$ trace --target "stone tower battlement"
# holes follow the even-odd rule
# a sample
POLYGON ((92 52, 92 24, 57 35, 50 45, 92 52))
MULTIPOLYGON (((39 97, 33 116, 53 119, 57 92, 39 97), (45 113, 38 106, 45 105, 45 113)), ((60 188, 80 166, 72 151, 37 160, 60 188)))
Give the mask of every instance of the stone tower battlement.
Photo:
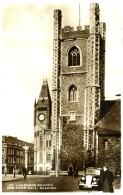
POLYGON ((62 32, 66 32, 64 33, 78 31, 89 30, 89 25, 85 25, 83 26, 77 26, 76 29, 74 27, 68 26, 64 26, 64 28, 62 28, 62 32))
POLYGON ((84 27, 80 26, 77 26, 75 30, 74 31, 74 27, 69 26, 65 26, 65 27, 61 29, 61 38, 62 40, 67 39, 72 39, 83 38, 87 39, 88 38, 89 30, 89 26, 85 25, 84 27))
POLYGON ((91 9, 96 9, 94 8, 99 9, 99 4, 97 3, 91 3, 90 6, 91 9))
POLYGON ((62 14, 62 11, 60 9, 56 9, 55 11, 54 9, 54 15, 56 15, 59 14, 57 15, 62 14))

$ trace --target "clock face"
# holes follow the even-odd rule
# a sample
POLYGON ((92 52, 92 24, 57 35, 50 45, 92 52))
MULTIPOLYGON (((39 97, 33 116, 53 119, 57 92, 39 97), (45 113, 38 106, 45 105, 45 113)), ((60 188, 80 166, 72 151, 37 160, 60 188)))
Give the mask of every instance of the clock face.
POLYGON ((42 121, 45 119, 45 115, 44 114, 40 114, 39 116, 39 120, 42 121))

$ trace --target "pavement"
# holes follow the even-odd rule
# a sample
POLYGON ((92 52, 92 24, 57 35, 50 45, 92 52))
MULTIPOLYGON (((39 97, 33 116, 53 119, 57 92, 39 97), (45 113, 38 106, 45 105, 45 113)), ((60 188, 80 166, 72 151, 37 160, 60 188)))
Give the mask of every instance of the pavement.
MULTIPOLYGON (((17 174, 16 173, 15 178, 13 174, 7 174, 5 177, 5 174, 2 174, 2 182, 6 182, 19 180, 24 179, 23 175, 17 174)), ((113 184, 114 188, 114 192, 117 193, 121 192, 121 178, 119 177, 116 179, 115 180, 113 184)), ((32 177, 30 178, 35 177, 49 177, 49 175, 27 175, 27 178, 32 177)))
POLYGON ((5 177, 5 174, 2 174, 2 182, 12 181, 19 180, 23 178, 23 175, 15 175, 15 178, 13 174, 7 174, 5 177))
MULTIPOLYGON (((5 177, 5 174, 2 174, 2 182, 6 182, 18 180, 24 179, 23 175, 19 174, 17 174, 16 173, 15 178, 13 174, 7 174, 5 177)), ((117 180, 116 178, 113 184, 114 184, 113 187, 114 185, 114 189, 120 189, 121 187, 121 178, 119 177, 117 177, 117 180)), ((32 177, 30 178, 35 177, 51 177, 48 175, 27 175, 27 178, 32 177)))
MULTIPOLYGON (((16 173, 15 178, 13 174, 7 174, 5 177, 5 174, 2 174, 2 182, 6 182, 18 180, 24 179, 23 175, 19 174, 17 174, 16 173)), ((27 177, 49 177, 49 175, 27 175, 27 177)))

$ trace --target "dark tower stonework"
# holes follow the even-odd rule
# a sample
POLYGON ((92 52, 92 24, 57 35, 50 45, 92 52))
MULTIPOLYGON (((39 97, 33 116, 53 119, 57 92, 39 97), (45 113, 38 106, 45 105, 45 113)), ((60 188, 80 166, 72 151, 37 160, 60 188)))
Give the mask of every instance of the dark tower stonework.
POLYGON ((46 169, 50 169, 52 165, 52 161, 51 144, 51 99, 48 85, 47 80, 43 80, 41 91, 37 102, 37 104, 35 100, 34 107, 34 171, 41 171, 43 172, 48 170, 46 169))
POLYGON ((54 10, 54 32, 53 55, 54 59, 53 68, 53 74, 52 81, 53 79, 52 98, 52 129, 53 139, 52 141, 53 151, 56 155, 56 169, 67 169, 68 164, 71 163, 78 166, 82 166, 82 164, 90 162, 93 164, 94 157, 94 127, 99 119, 101 102, 104 98, 104 93, 105 85, 104 87, 105 63, 105 24, 100 22, 100 14, 99 5, 95 3, 90 4, 89 17, 90 24, 84 27, 78 26, 75 31, 73 27, 67 26, 61 29, 61 10, 54 10), (57 157, 59 156, 61 157, 59 163, 57 157))

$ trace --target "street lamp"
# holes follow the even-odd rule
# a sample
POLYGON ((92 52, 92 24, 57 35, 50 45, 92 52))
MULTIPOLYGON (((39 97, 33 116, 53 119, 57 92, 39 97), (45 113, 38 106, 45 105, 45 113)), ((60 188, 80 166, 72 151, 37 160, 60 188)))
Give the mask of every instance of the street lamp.
POLYGON ((15 178, 15 176, 16 164, 16 157, 14 155, 14 165, 13 172, 15 178))
POLYGON ((16 158, 17 150, 15 148, 14 153, 14 163, 13 172, 15 178, 16 165, 16 158))

